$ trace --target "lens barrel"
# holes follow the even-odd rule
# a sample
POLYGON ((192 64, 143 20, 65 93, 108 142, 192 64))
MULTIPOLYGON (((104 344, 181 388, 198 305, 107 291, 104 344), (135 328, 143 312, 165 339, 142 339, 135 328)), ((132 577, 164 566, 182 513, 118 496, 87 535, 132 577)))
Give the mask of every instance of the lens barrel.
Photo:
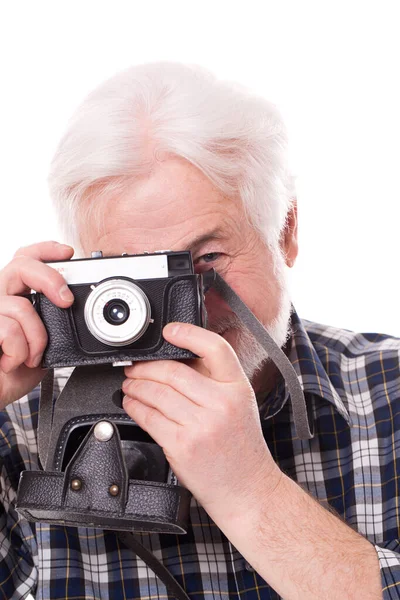
POLYGON ((151 309, 149 300, 143 290, 131 280, 125 279, 109 279, 101 282, 93 288, 86 301, 84 311, 84 316, 86 325, 91 334, 101 342, 109 346, 120 347, 133 343, 145 333, 151 320, 151 309))
POLYGON ((121 299, 114 299, 114 300, 107 302, 103 310, 103 316, 107 322, 113 325, 121 325, 127 321, 131 312, 127 303, 121 299))

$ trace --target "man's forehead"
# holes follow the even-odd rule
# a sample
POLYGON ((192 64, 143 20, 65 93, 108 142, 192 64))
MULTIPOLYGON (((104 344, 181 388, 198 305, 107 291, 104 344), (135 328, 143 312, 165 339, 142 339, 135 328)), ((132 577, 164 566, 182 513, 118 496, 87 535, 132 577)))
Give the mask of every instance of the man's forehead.
POLYGON ((150 252, 158 249, 195 250, 207 241, 231 237, 241 218, 241 203, 237 199, 227 197, 211 183, 207 177, 192 165, 185 162, 171 160, 161 165, 150 176, 133 181, 125 188, 98 198, 94 197, 86 203, 87 212, 82 214, 82 229, 86 234, 85 251, 92 250, 94 245, 108 254, 123 252, 133 253, 150 252))

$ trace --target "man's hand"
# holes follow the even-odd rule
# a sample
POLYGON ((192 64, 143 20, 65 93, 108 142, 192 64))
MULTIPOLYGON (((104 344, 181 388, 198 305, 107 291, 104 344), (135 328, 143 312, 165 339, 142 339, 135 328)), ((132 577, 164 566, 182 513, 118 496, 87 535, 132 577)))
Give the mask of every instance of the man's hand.
POLYGON ((301 598, 353 599, 357 598, 374 599, 382 597, 377 554, 372 545, 320 505, 280 471, 270 454, 262 434, 256 400, 252 389, 231 346, 217 334, 188 324, 181 324, 175 333, 175 323, 164 327, 164 338, 177 346, 191 350, 201 357, 190 365, 172 361, 140 362, 124 370, 128 377, 123 386, 126 396, 124 406, 127 412, 163 449, 172 468, 182 483, 189 489, 236 548, 267 582, 282 596, 290 600, 301 598))
POLYGON ((54 269, 47 265, 42 261, 52 261, 69 260, 74 252, 73 248, 53 241, 48 241, 21 248, 15 254, 13 260, 0 271, 0 410, 10 403, 20 398, 33 389, 43 378, 46 372, 40 365, 48 339, 45 327, 29 300, 20 296, 29 293, 31 289, 45 294, 50 301, 60 308, 68 308, 72 303, 74 298, 63 277, 54 269))
POLYGON ((174 472, 182 484, 189 489, 215 521, 223 510, 225 516, 241 509, 249 510, 249 504, 258 485, 262 486, 264 493, 275 488, 282 474, 272 458, 262 434, 257 403, 251 386, 232 347, 220 335, 193 325, 172 323, 166 326, 163 333, 165 339, 176 346, 190 350, 202 358, 191 361, 190 365, 175 361, 157 361, 139 362, 124 370, 128 378, 123 385, 125 396, 123 405, 129 416, 161 446, 174 472))

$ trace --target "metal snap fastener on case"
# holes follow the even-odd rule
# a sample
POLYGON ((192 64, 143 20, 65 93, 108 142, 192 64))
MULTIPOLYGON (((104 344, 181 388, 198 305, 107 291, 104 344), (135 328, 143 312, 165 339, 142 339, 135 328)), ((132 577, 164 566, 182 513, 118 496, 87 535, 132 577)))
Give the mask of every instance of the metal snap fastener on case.
POLYGON ((78 478, 76 478, 71 481, 71 489, 75 491, 79 491, 80 490, 82 486, 82 481, 78 478))
POLYGON ((111 423, 107 421, 100 421, 95 425, 94 430, 94 435, 97 441, 109 441, 113 435, 114 429, 111 423))
POLYGON ((116 484, 110 486, 109 491, 110 495, 115 496, 117 496, 119 493, 119 489, 118 485, 114 485, 116 484))

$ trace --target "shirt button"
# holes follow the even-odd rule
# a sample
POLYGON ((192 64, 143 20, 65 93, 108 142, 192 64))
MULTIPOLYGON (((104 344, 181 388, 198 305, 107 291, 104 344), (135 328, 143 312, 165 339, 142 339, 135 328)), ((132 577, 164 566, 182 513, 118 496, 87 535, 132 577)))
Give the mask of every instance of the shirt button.
POLYGON ((249 572, 253 572, 256 570, 247 562, 245 562, 245 570, 249 572))

